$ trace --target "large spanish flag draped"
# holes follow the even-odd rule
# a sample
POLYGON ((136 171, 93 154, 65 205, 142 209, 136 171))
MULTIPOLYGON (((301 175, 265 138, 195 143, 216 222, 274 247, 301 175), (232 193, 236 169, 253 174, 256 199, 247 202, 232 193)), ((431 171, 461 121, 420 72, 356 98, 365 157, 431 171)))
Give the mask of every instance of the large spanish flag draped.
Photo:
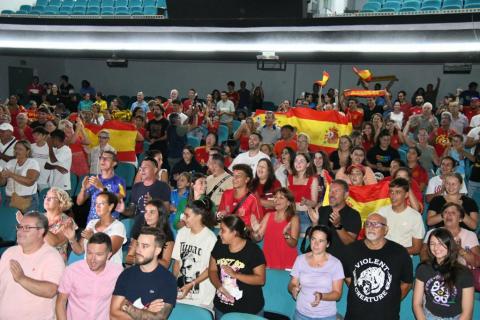
MULTIPOLYGON (((282 126, 287 124, 291 125, 297 129, 297 133, 303 132, 308 134, 310 138, 310 151, 322 150, 330 153, 338 149, 339 137, 343 135, 349 135, 352 131, 352 125, 346 116, 336 111, 318 111, 307 108, 300 107, 291 109, 286 113, 275 112, 276 125, 282 126)), ((264 123, 265 114, 265 110, 257 110, 255 114, 255 118, 262 123, 264 123)))
MULTIPOLYGON (((380 207, 392 204, 389 197, 389 181, 380 181, 380 182, 372 185, 358 186, 349 186, 349 195, 346 201, 347 204, 359 212, 362 220, 362 225, 370 213, 377 212, 380 207)), ((329 189, 328 186, 323 203, 324 206, 329 205, 328 193, 329 189)))
POLYGON ((110 139, 109 143, 117 152, 118 160, 122 162, 131 162, 136 163, 135 142, 137 134, 137 130, 134 124, 117 120, 111 120, 104 123, 102 126, 93 124, 89 124, 85 125, 85 130, 91 142, 90 148, 98 145, 98 139, 97 135, 100 130, 105 129, 110 133, 110 139))

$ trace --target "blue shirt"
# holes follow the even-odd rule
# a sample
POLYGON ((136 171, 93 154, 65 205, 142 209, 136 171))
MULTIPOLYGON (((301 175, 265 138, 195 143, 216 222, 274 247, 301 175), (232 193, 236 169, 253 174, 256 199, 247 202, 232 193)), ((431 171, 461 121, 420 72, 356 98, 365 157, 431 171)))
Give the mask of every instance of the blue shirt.
MULTIPOLYGON (((108 191, 114 193, 118 195, 120 192, 120 184, 123 188, 126 192, 126 184, 124 179, 116 175, 109 179, 105 179, 98 175, 99 180, 108 191)), ((94 219, 99 219, 99 217, 96 213, 95 202, 97 195, 102 191, 92 186, 87 189, 87 194, 91 195, 91 204, 87 220, 87 224, 94 219)), ((112 215, 115 219, 119 218, 120 213, 116 211, 112 211, 112 215)))
POLYGON ((136 102, 132 103, 130 112, 131 111, 132 113, 134 109, 138 107, 142 108, 145 114, 148 112, 148 104, 144 101, 141 102, 143 103, 139 103, 137 100, 136 102))

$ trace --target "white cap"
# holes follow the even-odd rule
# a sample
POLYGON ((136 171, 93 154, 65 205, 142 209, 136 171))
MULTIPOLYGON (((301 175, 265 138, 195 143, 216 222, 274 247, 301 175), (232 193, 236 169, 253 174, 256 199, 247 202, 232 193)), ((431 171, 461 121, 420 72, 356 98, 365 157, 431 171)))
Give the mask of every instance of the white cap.
POLYGON ((12 132, 14 131, 13 126, 9 123, 3 123, 1 124, 0 125, 0 130, 7 131, 12 131, 12 132))

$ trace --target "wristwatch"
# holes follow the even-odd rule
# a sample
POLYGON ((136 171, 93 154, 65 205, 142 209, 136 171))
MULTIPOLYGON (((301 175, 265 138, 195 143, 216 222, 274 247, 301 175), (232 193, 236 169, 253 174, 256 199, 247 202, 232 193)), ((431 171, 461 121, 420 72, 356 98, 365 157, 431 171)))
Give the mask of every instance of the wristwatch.
POLYGON ((340 224, 334 228, 337 230, 339 230, 343 229, 343 225, 341 224, 340 224))

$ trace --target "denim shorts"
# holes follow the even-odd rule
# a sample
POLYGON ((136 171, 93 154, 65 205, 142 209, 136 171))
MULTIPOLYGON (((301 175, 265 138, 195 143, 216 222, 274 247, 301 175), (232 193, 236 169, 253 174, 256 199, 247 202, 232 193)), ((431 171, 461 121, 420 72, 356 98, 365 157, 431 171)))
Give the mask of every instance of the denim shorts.
POLYGON ((309 317, 302 314, 297 310, 296 309, 294 319, 297 320, 336 320, 336 315, 324 317, 309 317))

